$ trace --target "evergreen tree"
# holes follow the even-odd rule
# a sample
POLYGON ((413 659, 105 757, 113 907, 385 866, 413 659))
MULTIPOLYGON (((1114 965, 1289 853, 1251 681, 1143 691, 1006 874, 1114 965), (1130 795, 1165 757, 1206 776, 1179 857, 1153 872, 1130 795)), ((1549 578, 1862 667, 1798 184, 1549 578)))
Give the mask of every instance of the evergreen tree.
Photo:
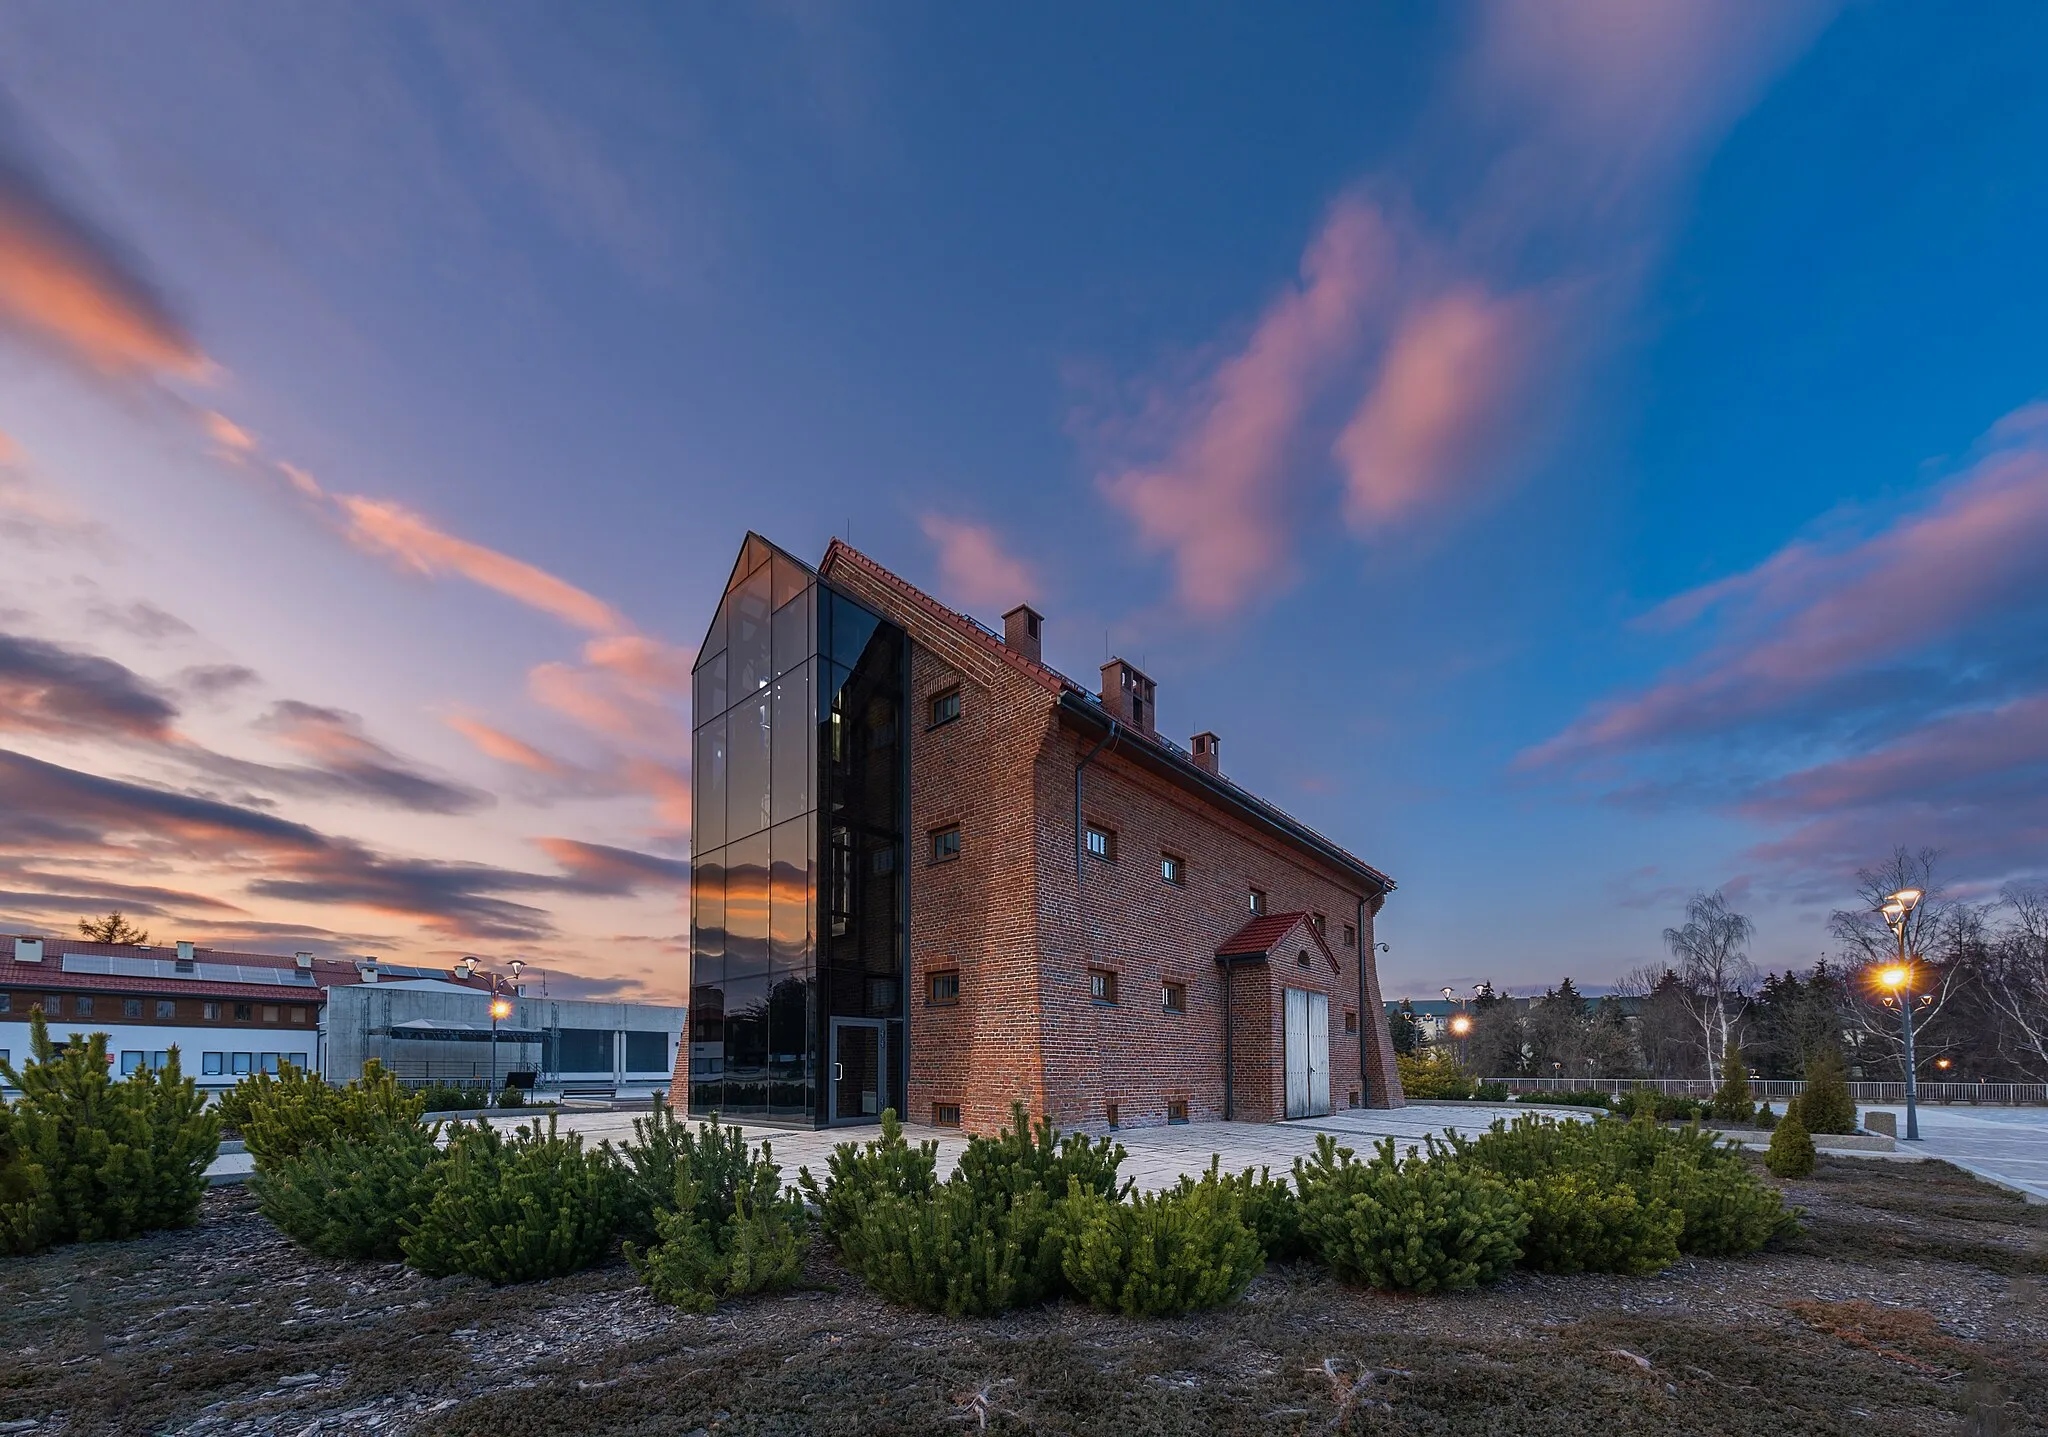
POLYGON ((1410 1000, 1404 998, 1389 1016, 1389 1030, 1392 1047, 1397 1054, 1414 1054, 1421 1041, 1421 1027, 1410 1000))
POLYGON ((1804 1091, 1796 1106, 1801 1123, 1810 1134, 1848 1134, 1857 1131, 1857 1113, 1848 1091, 1845 1065, 1839 1049, 1831 1043, 1819 1048, 1807 1058, 1804 1091))
POLYGON ((1722 1064, 1722 1081, 1712 1101, 1711 1113, 1717 1120, 1729 1122, 1748 1122, 1754 1115, 1755 1106, 1748 1083, 1747 1072, 1739 1045, 1732 1038, 1725 1047, 1722 1064))
POLYGON ((1773 1175, 1782 1178, 1802 1178, 1812 1175, 1816 1162, 1815 1144, 1799 1113, 1799 1104, 1789 1106, 1787 1113, 1774 1130, 1766 1157, 1766 1166, 1773 1175))

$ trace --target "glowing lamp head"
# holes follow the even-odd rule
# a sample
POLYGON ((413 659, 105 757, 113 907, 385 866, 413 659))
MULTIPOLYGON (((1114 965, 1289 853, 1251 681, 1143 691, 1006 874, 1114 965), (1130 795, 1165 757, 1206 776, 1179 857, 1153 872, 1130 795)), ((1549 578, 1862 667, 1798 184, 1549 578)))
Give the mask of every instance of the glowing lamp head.
POLYGON ((1908 911, 1906 907, 1894 899, 1886 903, 1880 910, 1888 924, 1896 927, 1903 919, 1908 911))
POLYGON ((1923 891, 1917 888, 1908 887, 1902 889, 1890 896, 1888 902, 1897 904, 1901 906, 1902 911, 1911 911, 1923 897, 1923 891))
POLYGON ((512 1003, 508 1000, 500 998, 493 1000, 490 1006, 491 1016, 495 1019, 501 1020, 510 1016, 512 1012, 512 1003))
POLYGON ((1472 1025, 1471 1019, 1462 1013, 1452 1017, 1449 1025, 1451 1033, 1455 1036, 1462 1038, 1468 1034, 1472 1025))
POLYGON ((1950 1068, 1952 1064, 1950 1059, 1943 1057, 1936 1060, 1936 1067, 1941 1070, 1945 1071, 1950 1068))
POLYGON ((1877 980, 1883 987, 1896 991, 1907 983, 1909 976, 1908 969, 1902 965, 1890 965, 1878 971, 1877 980))

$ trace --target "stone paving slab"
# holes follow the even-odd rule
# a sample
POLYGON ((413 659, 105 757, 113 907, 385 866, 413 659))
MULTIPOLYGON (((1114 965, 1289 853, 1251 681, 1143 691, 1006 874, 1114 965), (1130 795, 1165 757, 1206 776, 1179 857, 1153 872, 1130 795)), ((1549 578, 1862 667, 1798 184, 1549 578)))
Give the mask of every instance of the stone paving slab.
MULTIPOLYGON (((1978 1176, 2018 1191, 2034 1202, 2048 1202, 2048 1107, 1990 1108, 1922 1104, 1919 1108, 1920 1142, 1908 1142, 1902 1135, 1897 1144, 1899 1152, 1946 1160, 1978 1176)), ((1896 1114, 1899 1134, 1906 1132, 1904 1105, 1876 1105, 1876 1110, 1896 1114)))

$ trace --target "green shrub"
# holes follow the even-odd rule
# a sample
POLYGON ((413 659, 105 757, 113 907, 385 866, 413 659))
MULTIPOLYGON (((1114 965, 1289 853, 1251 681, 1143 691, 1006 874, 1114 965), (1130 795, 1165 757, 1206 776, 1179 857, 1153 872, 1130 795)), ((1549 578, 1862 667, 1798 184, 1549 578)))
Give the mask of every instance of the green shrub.
POLYGON ((552 1114, 545 1129, 522 1123, 508 1139, 488 1124, 455 1124, 439 1181, 417 1225, 400 1244, 408 1263, 432 1277, 464 1272, 500 1284, 564 1275, 600 1261, 613 1246, 619 1184, 615 1161, 605 1148, 585 1149, 579 1135, 558 1136, 552 1114))
POLYGON ((1585 1090, 1581 1091, 1549 1091, 1537 1093, 1525 1093, 1520 1097, 1523 1102, 1599 1109, 1604 1110, 1610 1108, 1612 1101, 1607 1093, 1596 1091, 1585 1090))
POLYGON ((1496 1278, 1516 1262, 1529 1219, 1507 1186, 1486 1171, 1451 1160, 1432 1140, 1428 1158, 1411 1153, 1405 1161, 1397 1160, 1392 1138, 1381 1141, 1374 1160, 1362 1163, 1327 1135, 1318 1135, 1316 1157, 1294 1163, 1294 1183, 1300 1197, 1302 1237, 1312 1252, 1344 1279, 1416 1291, 1457 1290, 1496 1278))
POLYGON ((490 1094, 482 1085, 460 1085, 445 1083, 432 1083, 418 1090, 416 1094, 422 1102, 424 1112, 449 1112, 482 1110, 490 1105, 490 1094))
MULTIPOLYGON (((1259 1239, 1267 1260, 1286 1261, 1303 1256, 1299 1201, 1286 1177, 1272 1178, 1269 1168, 1248 1169, 1234 1176, 1221 1174, 1219 1157, 1212 1157, 1211 1167, 1199 1182, 1218 1182, 1232 1189, 1241 1218, 1259 1239)), ((1185 1196, 1198 1186, 1198 1179, 1183 1174, 1173 1191, 1185 1196)))
POLYGON ((425 1094, 408 1092, 374 1058, 364 1064, 361 1078, 339 1088, 283 1062, 277 1075, 258 1074, 235 1086, 231 1111, 238 1115, 240 1130, 257 1169, 297 1156, 308 1147, 324 1146, 342 1138, 367 1138, 394 1124, 417 1122, 425 1108, 425 1094))
POLYGON ((1424 1054, 1396 1054, 1397 1069, 1404 1095, 1409 1098, 1460 1100, 1472 1096, 1473 1086, 1470 1078, 1448 1050, 1436 1049, 1424 1054))
POLYGON ((20 1092, 0 1126, 0 1246, 29 1252, 49 1243, 122 1239, 157 1229, 194 1224, 206 1185, 205 1170, 218 1153, 219 1123, 191 1078, 184 1077, 175 1047, 162 1071, 145 1066, 116 1084, 109 1075, 105 1034, 76 1035, 60 1054, 51 1042, 40 1009, 30 1014, 30 1059, 19 1068, 0 1061, 0 1079, 20 1092))
POLYGON ((1605 1117, 1588 1123, 1560 1122, 1528 1114, 1510 1125, 1498 1122, 1476 1139, 1452 1138, 1452 1145, 1462 1163, 1512 1181, 1540 1180, 1557 1171, 1570 1171, 1597 1187, 1627 1186, 1645 1208, 1659 1206, 1680 1212, 1679 1250, 1699 1255, 1732 1255, 1753 1250, 1797 1220, 1775 1189, 1757 1180, 1736 1149, 1696 1126, 1660 1127, 1644 1116, 1628 1122, 1605 1117))
POLYGON ((262 1212, 285 1233, 317 1255, 330 1258, 398 1260, 402 1255, 403 1235, 418 1223, 433 1195, 443 1157, 436 1144, 440 1126, 398 1121, 369 1135, 340 1137, 328 1143, 304 1147, 297 1155, 275 1161, 248 1182, 262 1212))
POLYGON ((1471 1092, 1471 1098, 1476 1101, 1494 1103, 1507 1102, 1510 1097, 1510 1091, 1506 1083, 1495 1081, 1476 1083, 1471 1092))
POLYGON ((1754 1125, 1763 1131, 1773 1131, 1780 1121, 1777 1115, 1768 1103, 1761 1103, 1757 1107, 1753 1117, 1754 1125))
POLYGON ((658 1241, 657 1214, 672 1207, 682 1166, 687 1163, 699 1206, 698 1216, 715 1230, 732 1221, 740 1195, 756 1180, 756 1162, 740 1128, 720 1123, 715 1116, 692 1130, 687 1122, 677 1120, 665 1102, 657 1101, 651 1114, 634 1122, 634 1139, 615 1151, 604 1145, 619 1166, 619 1225, 622 1236, 643 1246, 658 1241))
POLYGON ((1626 1118, 1648 1117, 1661 1122, 1694 1120, 1705 1115, 1706 1105, 1699 1100, 1677 1095, 1668 1095, 1645 1086, 1639 1086, 1616 1098, 1610 1110, 1626 1118))
POLYGON ((982 1202, 999 1202, 1033 1187, 1054 1203, 1064 1199, 1076 1181, 1085 1190, 1118 1201, 1132 1186, 1128 1181, 1118 1188, 1117 1173, 1127 1151, 1107 1136, 1094 1142, 1081 1133, 1062 1137, 1047 1119, 1032 1126, 1022 1103, 1013 1104, 1011 1124, 996 1137, 971 1137, 958 1165, 958 1177, 968 1184, 982 1202))
POLYGON ((1722 1065, 1722 1081, 1710 1104, 1710 1116, 1721 1122, 1746 1123, 1753 1118, 1755 1107, 1739 1046, 1732 1040, 1726 1044, 1722 1065))
POLYGON ((1630 1184, 1607 1182, 1590 1173, 1559 1167, 1540 1177, 1520 1180, 1513 1191, 1531 1220, 1523 1242, 1522 1263, 1537 1270, 1563 1274, 1590 1271, 1642 1274, 1661 1270, 1677 1260, 1684 1213, 1661 1202, 1641 1200, 1630 1184))
POLYGON ((1040 1302, 1060 1290, 1062 1233, 1054 1220, 1054 1204, 1034 1185, 1003 1201, 982 1201, 972 1185, 955 1176, 920 1199, 880 1192, 864 1206, 854 1227, 842 1241, 842 1253, 867 1282, 887 1298, 954 1316, 984 1316, 1040 1302))
POLYGON ((1809 1056, 1806 1063, 1805 1088, 1799 1100, 1800 1117, 1809 1134, 1849 1134, 1857 1131, 1857 1113, 1848 1091, 1846 1068, 1839 1050, 1830 1043, 1809 1056))
POLYGON ((527 1104, 527 1095, 524 1089, 509 1084, 499 1093, 496 1105, 500 1108, 524 1108, 527 1104))
POLYGON ((1185 1180, 1173 1190, 1118 1203, 1084 1188, 1076 1180, 1061 1208, 1063 1275, 1074 1291, 1093 1305, 1135 1317, 1177 1315, 1234 1299, 1264 1265, 1265 1253, 1259 1238, 1243 1219, 1235 1179, 1222 1178, 1214 1165, 1199 1182, 1185 1180))
POLYGON ((863 1145, 850 1142, 837 1145, 828 1159, 827 1178, 822 1188, 807 1168, 799 1169, 799 1184, 804 1194, 819 1210, 823 1233, 836 1246, 841 1246, 858 1227, 867 1206, 878 1196, 887 1195, 915 1201, 927 1198, 936 1187, 937 1142, 929 1140, 911 1148, 893 1109, 885 1109, 881 1116, 881 1137, 863 1145))
POLYGON ((679 1148, 674 1159, 675 1185, 668 1205, 655 1213, 656 1240, 644 1251, 629 1241, 625 1246, 626 1257, 654 1295, 688 1311, 707 1313, 722 1299, 787 1288, 801 1277, 807 1221, 801 1197, 781 1187, 779 1167, 765 1143, 744 1185, 733 1194, 729 1217, 716 1218, 721 1200, 703 1190, 694 1177, 691 1149, 679 1148))
POLYGON ((1816 1162, 1815 1144, 1795 1105, 1789 1109, 1785 1117, 1775 1128, 1766 1157, 1766 1166, 1773 1176, 1790 1179, 1808 1177, 1813 1173, 1816 1162))

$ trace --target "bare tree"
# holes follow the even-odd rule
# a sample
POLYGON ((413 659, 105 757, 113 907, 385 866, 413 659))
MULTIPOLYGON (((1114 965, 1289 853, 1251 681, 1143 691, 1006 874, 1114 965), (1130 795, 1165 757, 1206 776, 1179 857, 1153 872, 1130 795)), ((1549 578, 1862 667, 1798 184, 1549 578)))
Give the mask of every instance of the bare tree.
POLYGON ((1710 893, 1696 893, 1687 906, 1684 925, 1664 930, 1664 940, 1677 963, 1686 1006, 1697 1028, 1707 1071, 1711 1073, 1729 1044, 1736 1040, 1742 1000, 1755 975, 1746 950, 1755 930, 1752 921, 1729 905, 1722 891, 1710 893))
POLYGON ((1987 958, 1982 965, 1984 997, 1998 1018, 2000 1055, 2034 1078, 2048 1080, 2048 885, 2027 887, 2008 885, 2001 894, 2003 929, 1989 946, 1987 958))
POLYGON ((1847 988, 1848 1019, 1855 1032, 1859 1059, 1874 1050, 1894 1065, 1903 1065, 1903 1038, 1896 1008, 1887 1004, 1874 974, 1897 961, 1899 942, 1881 911, 1893 894, 1914 887, 1923 894, 1903 920, 1906 952, 1911 963, 1919 1056, 1931 1059, 1947 1045, 1939 1021, 1960 990, 1971 964, 1959 958, 1983 949, 1983 913, 1950 899, 1939 872, 1940 851, 1928 847, 1913 852, 1900 845, 1881 865, 1857 871, 1859 907, 1833 913, 1829 926, 1850 969, 1847 988))

